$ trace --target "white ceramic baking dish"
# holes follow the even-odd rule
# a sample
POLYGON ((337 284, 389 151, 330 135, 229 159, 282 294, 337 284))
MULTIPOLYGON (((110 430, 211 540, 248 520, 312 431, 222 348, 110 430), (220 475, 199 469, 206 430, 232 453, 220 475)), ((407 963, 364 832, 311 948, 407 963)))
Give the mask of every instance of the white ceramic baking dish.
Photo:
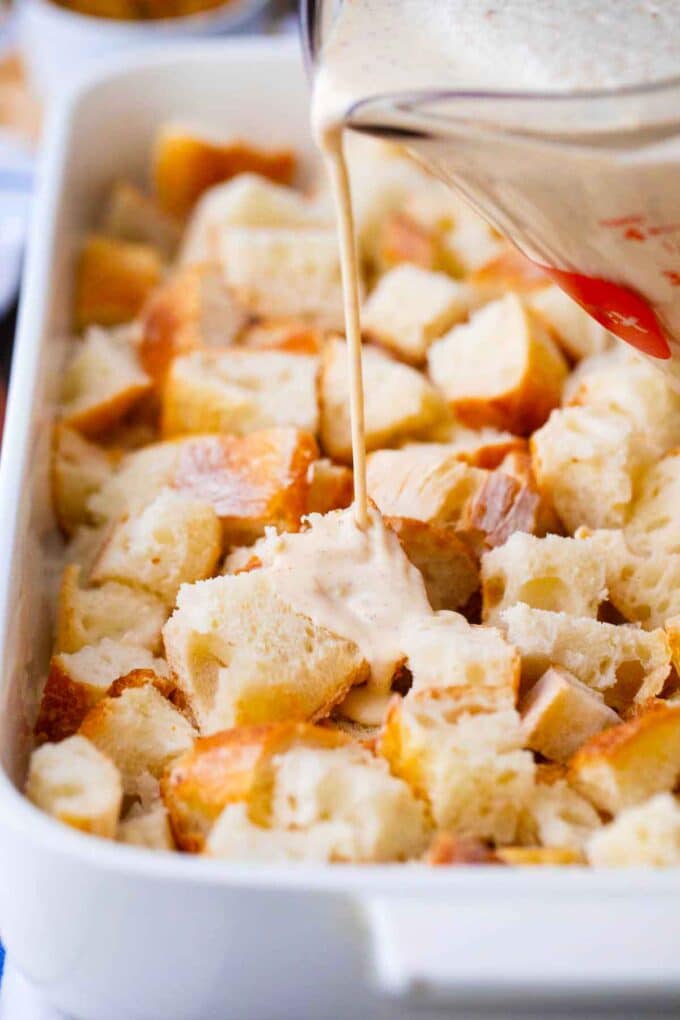
POLYGON ((639 1016, 656 1001, 680 999, 680 872, 650 873, 463 868, 431 870, 419 866, 371 867, 247 867, 122 847, 72 832, 37 811, 19 794, 37 686, 48 656, 50 556, 56 542, 48 499, 47 452, 61 352, 58 338, 68 330, 73 250, 117 175, 142 175, 155 126, 172 115, 273 143, 291 143, 308 149, 306 84, 295 43, 249 42, 195 46, 118 65, 73 95, 56 114, 49 133, 27 267, 0 477, 0 657, 0 931, 11 959, 51 1002, 79 1020, 300 1020, 323 1017, 402 1018, 465 1003, 498 1007, 504 1017, 524 1005, 592 1003, 626 1006, 639 1016))

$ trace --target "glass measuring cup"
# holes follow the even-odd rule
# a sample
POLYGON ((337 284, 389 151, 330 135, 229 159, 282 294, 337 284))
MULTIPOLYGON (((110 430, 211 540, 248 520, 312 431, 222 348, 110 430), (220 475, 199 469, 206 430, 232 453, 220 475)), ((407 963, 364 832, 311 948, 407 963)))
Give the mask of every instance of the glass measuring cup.
MULTIPOLYGON (((367 95, 347 111, 347 126, 366 133, 400 139, 418 160, 464 195, 472 205, 608 329, 647 354, 663 360, 667 370, 680 381, 680 78, 650 85, 589 92, 537 93, 533 92, 427 91, 367 95)), ((342 0, 302 0, 303 37, 311 71, 322 60, 324 44, 342 0)))

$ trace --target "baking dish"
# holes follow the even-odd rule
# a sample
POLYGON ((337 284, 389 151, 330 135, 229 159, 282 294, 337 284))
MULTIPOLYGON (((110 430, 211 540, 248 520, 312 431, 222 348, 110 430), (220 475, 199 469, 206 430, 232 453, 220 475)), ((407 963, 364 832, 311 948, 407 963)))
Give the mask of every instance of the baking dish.
POLYGON ((680 1000, 678 873, 492 868, 238 866, 180 855, 156 854, 85 837, 50 820, 25 801, 14 785, 22 781, 36 691, 47 660, 50 624, 49 595, 57 537, 50 514, 47 471, 50 427, 64 337, 70 319, 70 283, 74 251, 112 180, 121 175, 142 177, 154 128, 171 117, 229 131, 272 144, 289 143, 312 153, 307 128, 307 88, 296 42, 245 41, 205 43, 112 64, 62 102, 50 123, 26 273, 0 477, 0 653, 3 668, 0 701, 0 930, 12 960, 54 1005, 80 1020, 211 1020, 232 1014, 254 1020, 331 1016, 402 1017, 468 1004, 498 1008, 504 1017, 523 1003, 637 1005, 680 1000))

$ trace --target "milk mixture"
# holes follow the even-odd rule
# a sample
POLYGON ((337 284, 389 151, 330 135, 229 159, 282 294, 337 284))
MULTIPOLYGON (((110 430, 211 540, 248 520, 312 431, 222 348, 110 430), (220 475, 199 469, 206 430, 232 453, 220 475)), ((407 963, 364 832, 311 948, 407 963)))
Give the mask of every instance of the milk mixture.
MULTIPOLYGON (((350 360, 356 516, 361 527, 367 522, 359 304, 355 248, 347 170, 342 153, 342 131, 355 105, 378 95, 439 90, 564 94, 662 83, 680 73, 680 2, 674 0, 384 0, 345 0, 324 44, 314 86, 313 119, 316 136, 328 163, 337 207, 345 297, 345 318, 350 360)), ((641 140, 640 124, 646 126, 645 99, 637 99, 629 123, 607 140, 606 124, 584 125, 580 142, 559 143, 468 133, 458 127, 432 128, 426 112, 421 118, 430 128, 412 145, 436 173, 457 186, 488 219, 552 274, 555 279, 609 329, 657 358, 675 355, 670 368, 678 377, 680 360, 680 146, 677 125, 641 140), (588 144, 588 133, 598 131, 598 144, 588 144)), ((680 125, 680 89, 669 95, 680 125)))

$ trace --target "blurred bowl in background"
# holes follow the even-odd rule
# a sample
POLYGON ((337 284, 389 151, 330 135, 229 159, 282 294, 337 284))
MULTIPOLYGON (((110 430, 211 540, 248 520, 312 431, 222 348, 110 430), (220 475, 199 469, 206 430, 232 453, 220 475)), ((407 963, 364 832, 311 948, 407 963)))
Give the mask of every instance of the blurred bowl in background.
POLYGON ((267 5, 268 0, 231 0, 203 11, 185 16, 148 20, 119 20, 80 13, 59 5, 50 0, 17 0, 17 37, 25 59, 31 84, 40 98, 47 99, 81 72, 93 68, 101 58, 125 51, 189 39, 211 37, 246 28, 267 5))

